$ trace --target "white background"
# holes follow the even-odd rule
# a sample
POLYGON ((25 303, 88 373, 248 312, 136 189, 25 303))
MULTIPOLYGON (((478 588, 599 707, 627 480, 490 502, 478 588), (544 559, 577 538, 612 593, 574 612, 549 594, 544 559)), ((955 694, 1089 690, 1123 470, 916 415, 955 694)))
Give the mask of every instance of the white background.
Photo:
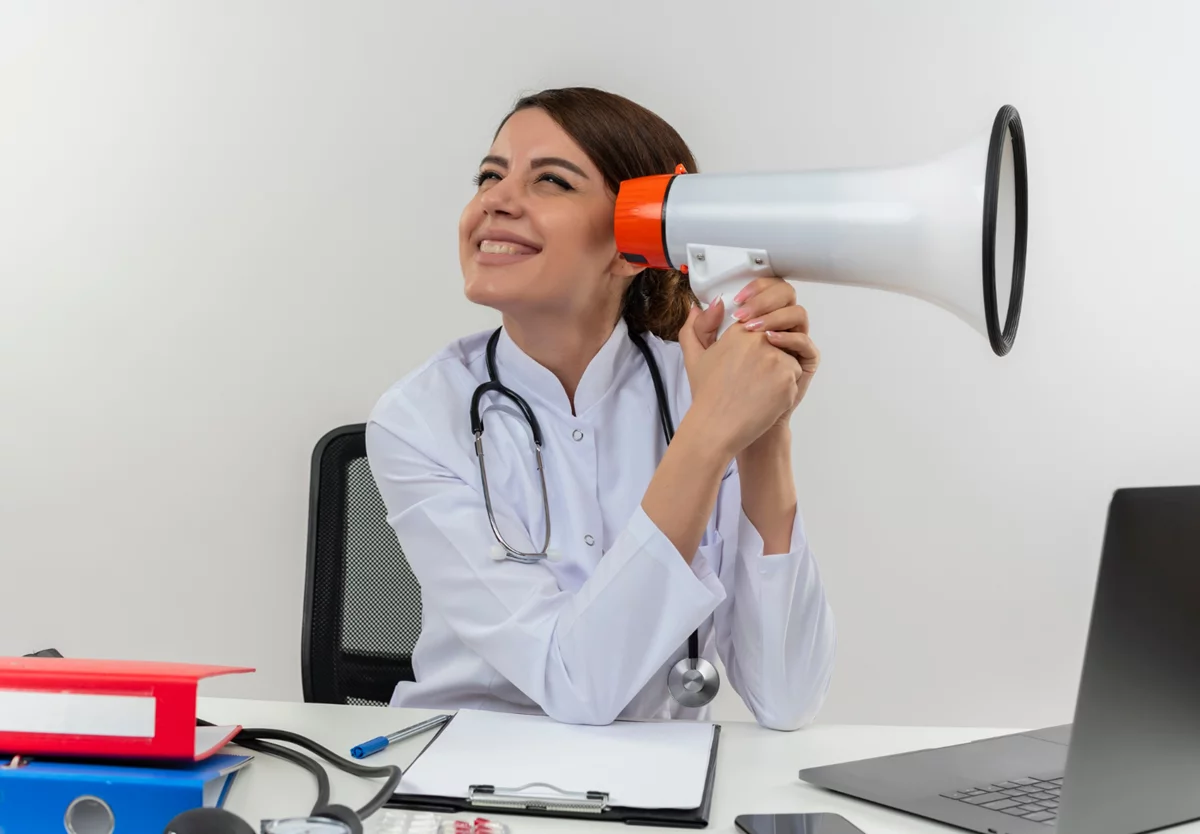
MULTIPOLYGON (((205 693, 297 698, 309 453, 330 427, 363 420, 382 390, 448 340, 497 321, 461 298, 455 224, 495 125, 518 94, 547 86, 598 85, 642 101, 678 127, 708 172, 888 164, 924 159, 987 129, 1000 104, 1015 103, 1026 125, 1031 177, 1031 235, 1025 312, 1015 353, 998 360, 975 332, 931 305, 879 292, 800 284, 825 363, 796 419, 795 469, 802 507, 840 623, 839 663, 823 721, 1025 726, 1070 720, 1107 500, 1115 486, 1200 482, 1199 270, 1200 166, 1197 162, 1200 5, 1183 2, 645 2, 155 2, 0 3, 0 655, 56 646, 68 654, 252 664, 257 674, 204 685, 205 693)), ((726 697, 719 715, 740 714, 726 697)))

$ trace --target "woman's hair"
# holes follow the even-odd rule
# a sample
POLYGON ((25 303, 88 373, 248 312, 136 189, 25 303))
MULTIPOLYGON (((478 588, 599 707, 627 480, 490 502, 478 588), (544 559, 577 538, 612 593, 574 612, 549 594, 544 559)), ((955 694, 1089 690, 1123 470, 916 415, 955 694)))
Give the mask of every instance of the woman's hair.
MULTIPOLYGON (((616 194, 623 180, 646 176, 673 173, 680 163, 689 173, 696 173, 697 165, 686 143, 668 123, 649 110, 621 96, 593 88, 573 87, 547 90, 521 98, 505 118, 500 127, 515 113, 530 108, 541 108, 578 144, 600 171, 612 193, 616 194)), ((648 268, 637 274, 625 294, 622 304, 622 315, 633 333, 649 332, 663 339, 676 340, 695 298, 686 277, 677 270, 648 268)))

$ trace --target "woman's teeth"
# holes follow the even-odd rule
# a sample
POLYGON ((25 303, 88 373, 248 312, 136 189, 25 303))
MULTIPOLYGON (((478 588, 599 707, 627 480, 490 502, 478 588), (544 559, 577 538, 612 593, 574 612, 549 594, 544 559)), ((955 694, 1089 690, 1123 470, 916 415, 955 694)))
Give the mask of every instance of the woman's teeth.
POLYGON ((485 240, 480 243, 479 248, 482 253, 491 254, 515 255, 530 254, 535 254, 537 250, 530 247, 515 243, 485 240))

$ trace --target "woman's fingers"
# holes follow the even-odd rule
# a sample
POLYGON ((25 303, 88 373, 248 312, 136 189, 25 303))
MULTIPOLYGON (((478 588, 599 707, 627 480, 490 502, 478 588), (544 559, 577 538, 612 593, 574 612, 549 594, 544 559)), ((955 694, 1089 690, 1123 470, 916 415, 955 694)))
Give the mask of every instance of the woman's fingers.
POLYGON ((774 277, 762 277, 754 280, 745 286, 734 298, 735 305, 734 318, 743 321, 748 321, 782 308, 794 305, 796 300, 794 288, 785 280, 774 277))
POLYGON ((815 373, 820 361, 820 351, 807 333, 779 331, 768 331, 766 335, 770 343, 791 354, 797 358, 803 371, 809 374, 815 373))
POLYGON ((718 298, 714 303, 709 305, 706 309, 697 316, 693 324, 695 334, 700 343, 706 348, 710 347, 716 339, 717 333, 725 314, 725 307, 723 301, 718 298))
POLYGON ((808 334, 809 329, 809 317, 806 309, 802 306, 793 304, 773 311, 745 322, 746 329, 754 331, 791 331, 808 334))
POLYGON ((702 314, 698 306, 693 305, 684 324, 680 329, 678 336, 678 342, 681 347, 686 367, 690 372, 707 346, 700 341, 696 331, 696 323, 702 314))

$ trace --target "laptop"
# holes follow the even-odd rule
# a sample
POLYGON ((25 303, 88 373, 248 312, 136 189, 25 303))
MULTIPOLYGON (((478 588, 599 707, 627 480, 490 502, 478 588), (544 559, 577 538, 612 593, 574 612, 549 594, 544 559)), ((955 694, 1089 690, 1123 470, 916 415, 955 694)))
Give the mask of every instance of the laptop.
POLYGON ((1200 486, 1119 489, 1110 502, 1073 724, 955 745, 802 770, 799 778, 814 785, 982 834, 1137 834, 1200 818, 1200 486))

